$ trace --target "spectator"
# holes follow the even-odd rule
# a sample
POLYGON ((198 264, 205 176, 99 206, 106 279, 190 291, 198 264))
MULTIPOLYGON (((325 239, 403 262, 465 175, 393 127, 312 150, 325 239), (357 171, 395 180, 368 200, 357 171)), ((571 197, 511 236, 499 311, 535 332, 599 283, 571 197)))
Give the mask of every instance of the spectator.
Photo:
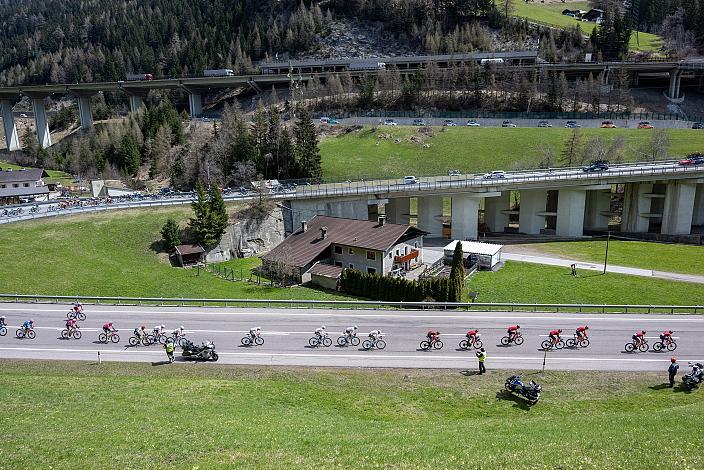
POLYGON ((486 369, 484 363, 486 359, 487 355, 485 349, 481 347, 480 351, 475 352, 478 359, 479 371, 479 375, 486 373, 486 369))
POLYGON ((676 358, 672 356, 671 361, 671 363, 668 369, 669 379, 669 385, 670 387, 674 387, 675 381, 675 377, 679 368, 679 364, 676 362, 676 358))

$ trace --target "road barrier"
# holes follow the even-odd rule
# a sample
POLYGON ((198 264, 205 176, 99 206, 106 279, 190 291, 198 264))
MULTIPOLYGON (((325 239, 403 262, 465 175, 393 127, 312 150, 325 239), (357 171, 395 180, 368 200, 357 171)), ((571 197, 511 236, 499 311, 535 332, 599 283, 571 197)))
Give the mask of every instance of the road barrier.
POLYGON ((464 310, 528 312, 616 313, 652 313, 693 314, 704 313, 704 306, 700 305, 629 305, 607 304, 560 304, 493 302, 469 302, 463 303, 441 302, 411 302, 336 300, 294 300, 272 299, 214 299, 192 298, 132 297, 75 296, 12 294, 0 294, 0 302, 67 304, 78 302, 85 304, 110 305, 194 306, 265 308, 277 307, 282 308, 319 308, 344 309, 390 309, 443 310, 464 310))

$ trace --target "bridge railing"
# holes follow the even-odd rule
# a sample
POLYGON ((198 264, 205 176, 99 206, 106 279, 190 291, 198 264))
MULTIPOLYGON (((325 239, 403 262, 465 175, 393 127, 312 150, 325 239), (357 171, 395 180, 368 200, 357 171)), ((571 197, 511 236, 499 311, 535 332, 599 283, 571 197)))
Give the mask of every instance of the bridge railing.
POLYGON ((24 294, 0 294, 0 302, 50 304, 70 304, 77 302, 87 305, 103 305, 193 307, 301 308, 306 309, 402 309, 425 310, 469 310, 492 311, 529 312, 612 313, 646 313, 699 314, 704 312, 704 305, 633 305, 629 304, 545 303, 483 302, 465 302, 461 303, 443 302, 407 302, 340 300, 295 300, 273 299, 215 299, 193 298, 78 296, 24 294))

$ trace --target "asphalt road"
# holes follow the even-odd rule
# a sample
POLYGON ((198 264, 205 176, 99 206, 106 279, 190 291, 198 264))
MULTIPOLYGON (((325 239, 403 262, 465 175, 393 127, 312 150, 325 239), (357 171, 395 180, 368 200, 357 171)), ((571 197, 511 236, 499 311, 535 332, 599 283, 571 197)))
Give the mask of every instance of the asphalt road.
POLYGON ((129 361, 158 363, 165 359, 165 353, 158 345, 130 347, 127 342, 134 328, 144 323, 148 329, 163 322, 170 331, 183 324, 189 338, 197 343, 206 339, 213 339, 222 363, 235 364, 355 367, 442 368, 476 368, 474 352, 460 350, 457 346, 468 328, 478 328, 488 354, 487 367, 492 368, 536 369, 541 367, 545 356, 547 369, 576 370, 629 370, 658 371, 666 369, 671 353, 625 353, 622 348, 636 330, 645 329, 652 338, 665 329, 673 329, 679 345, 676 354, 681 363, 704 360, 704 315, 619 315, 491 312, 358 310, 263 309, 188 308, 128 306, 85 306, 87 321, 81 322, 82 340, 59 340, 68 306, 49 304, 0 304, 0 315, 7 316, 8 334, 0 339, 0 358, 76 360, 97 360, 98 352, 104 361, 129 361), (584 349, 553 351, 546 354, 539 347, 550 329, 562 328, 567 335, 581 324, 589 324, 591 345, 584 349), (375 328, 385 332, 386 349, 366 351, 358 347, 336 347, 337 336, 345 327, 357 324, 362 337, 375 328), (501 347, 500 340, 508 325, 519 323, 526 341, 520 346, 501 347), (419 349, 419 343, 430 328, 438 329, 445 344, 443 349, 426 352, 419 349), (119 331, 122 342, 108 345, 96 342, 100 327, 110 319, 119 331), (314 329, 322 324, 326 325, 333 342, 331 347, 310 348, 307 343, 314 329), (261 326, 265 344, 257 347, 240 347, 240 339, 252 326, 261 326), (28 318, 34 318, 37 336, 35 340, 17 339, 14 334, 17 327, 28 318))

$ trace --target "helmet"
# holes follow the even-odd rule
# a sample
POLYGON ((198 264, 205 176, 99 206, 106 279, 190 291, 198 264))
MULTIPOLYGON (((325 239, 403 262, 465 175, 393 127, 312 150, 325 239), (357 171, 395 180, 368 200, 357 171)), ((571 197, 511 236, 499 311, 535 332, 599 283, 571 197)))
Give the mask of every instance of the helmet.
POLYGON ((165 325, 163 324, 159 326, 161 327, 160 328, 164 329, 165 327, 165 325))
POLYGON ((4 320, 7 318, 4 316, 0 316, 0 320, 4 320))
POLYGON ((563 331, 560 329, 558 329, 558 333, 561 333, 563 331))
POLYGON ((257 330, 261 330, 261 327, 257 326, 256 329, 257 330))
POLYGON ((146 327, 147 326, 143 325, 141 327, 142 330, 146 329, 146 327))
POLYGON ((111 326, 113 325, 113 322, 108 322, 108 325, 111 326))
POLYGON ((670 330, 668 332, 670 335, 674 333, 672 332, 674 331, 670 330))
POLYGON ((642 330, 642 333, 644 334, 648 333, 644 330, 642 330))
POLYGON ((183 325, 182 324, 179 328, 179 329, 184 330, 185 329, 183 325))
POLYGON ((676 358, 675 357, 671 357, 671 362, 674 363, 676 362, 676 358))
POLYGON ((326 327, 327 326, 323 325, 322 324, 321 329, 326 329, 326 327))
POLYGON ((586 326, 585 324, 584 328, 585 330, 589 329, 589 326, 586 326))
POLYGON ((34 323, 34 320, 32 319, 29 320, 30 323, 34 323))
POLYGON ((358 329, 357 325, 354 325, 353 328, 355 330, 357 330, 358 329))
POLYGON ((517 328, 520 328, 520 325, 516 325, 517 328))

